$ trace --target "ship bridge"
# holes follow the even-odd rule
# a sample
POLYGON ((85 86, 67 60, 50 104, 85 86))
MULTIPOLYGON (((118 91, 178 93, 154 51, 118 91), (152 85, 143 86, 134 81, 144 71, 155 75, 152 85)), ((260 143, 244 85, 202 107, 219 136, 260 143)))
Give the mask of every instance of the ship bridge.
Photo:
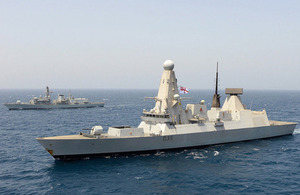
POLYGON ((141 118, 144 122, 161 123, 181 124, 188 123, 185 112, 182 108, 181 104, 181 100, 178 89, 177 81, 174 70, 174 62, 170 60, 166 60, 163 65, 164 70, 161 78, 158 93, 156 97, 146 97, 146 99, 155 99, 155 107, 149 111, 144 110, 141 118))

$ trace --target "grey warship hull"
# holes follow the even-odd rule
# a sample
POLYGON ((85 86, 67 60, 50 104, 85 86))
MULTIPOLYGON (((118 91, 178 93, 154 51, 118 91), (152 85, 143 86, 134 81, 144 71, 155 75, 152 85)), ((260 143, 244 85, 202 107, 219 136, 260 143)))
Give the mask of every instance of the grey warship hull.
POLYGON ((87 137, 83 135, 57 136, 53 137, 37 138, 37 140, 56 160, 71 160, 92 157, 100 157, 114 155, 134 154, 177 149, 201 147, 211 145, 260 139, 269 138, 293 134, 296 124, 296 123, 276 121, 272 121, 272 126, 267 126, 250 128, 234 129, 226 129, 206 131, 196 124, 194 125, 189 125, 191 129, 197 128, 199 133, 169 134, 171 135, 159 136, 129 137, 125 138, 125 137, 120 138, 110 137, 103 138, 87 137))
POLYGON ((75 98, 70 94, 69 93, 69 97, 65 98, 65 96, 60 94, 58 95, 58 99, 56 99, 52 101, 51 98, 50 93, 51 93, 48 86, 46 88, 45 97, 40 96, 39 98, 35 97, 28 102, 22 102, 19 100, 15 103, 4 103, 4 107, 5 106, 10 110, 37 110, 58 109, 63 109, 82 108, 103 107, 105 103, 103 102, 90 102, 89 103, 88 98, 75 98))
POLYGON ((64 109, 87 108, 98 107, 102 107, 104 106, 104 102, 94 102, 96 103, 82 104, 54 104, 38 105, 27 103, 9 103, 3 104, 10 110, 38 110, 57 109, 64 109))

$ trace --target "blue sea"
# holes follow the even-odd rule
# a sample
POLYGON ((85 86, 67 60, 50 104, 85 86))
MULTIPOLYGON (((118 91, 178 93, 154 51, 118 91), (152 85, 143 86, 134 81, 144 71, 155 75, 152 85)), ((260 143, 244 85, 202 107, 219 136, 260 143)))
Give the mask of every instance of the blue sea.
MULTIPOLYGON (((140 122, 140 116, 143 109, 149 109, 154 107, 154 100, 144 100, 144 97, 152 97, 157 95, 157 90, 71 90, 74 97, 86 97, 93 101, 105 101, 105 107, 82 109, 58 110, 30 110, 10 111, 2 104, 6 102, 28 101, 34 96, 44 95, 42 90, 5 90, 1 89, 0 97, 0 194, 300 194, 300 126, 298 125, 293 135, 267 139, 235 143, 215 145, 196 149, 189 149, 129 156, 98 158, 86 160, 68 161, 57 161, 52 158, 35 139, 37 137, 76 134, 85 129, 97 125, 101 125, 106 129, 110 126, 126 125, 137 126, 140 122)), ((300 91, 261 91, 245 90, 241 100, 252 110, 266 110, 270 119, 286 121, 300 122, 300 91)), ((213 91, 205 90, 192 90, 184 97, 191 97, 191 100, 184 100, 183 104, 196 103, 204 99, 209 107, 212 99, 213 91)), ((68 94, 70 90, 54 89, 53 98, 60 94, 68 94)), ((221 90, 222 102, 225 98, 225 94, 221 90)))

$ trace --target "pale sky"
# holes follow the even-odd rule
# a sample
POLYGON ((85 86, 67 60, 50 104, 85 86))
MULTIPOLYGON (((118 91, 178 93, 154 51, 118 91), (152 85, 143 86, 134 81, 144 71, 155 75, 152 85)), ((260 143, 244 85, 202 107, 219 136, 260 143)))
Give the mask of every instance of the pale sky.
POLYGON ((65 0, 26 1, 0 0, 0 89, 39 89, 44 90, 45 86, 67 89, 79 88, 98 89, 157 89, 163 69, 162 65, 165 60, 170 59, 175 63, 175 71, 179 84, 190 89, 213 89, 217 60, 220 67, 220 87, 242 87, 246 89, 281 89, 300 90, 300 0, 254 0, 244 1, 220 0, 194 1, 184 0, 180 1, 172 0, 168 1, 156 0, 121 0, 117 1, 65 0))

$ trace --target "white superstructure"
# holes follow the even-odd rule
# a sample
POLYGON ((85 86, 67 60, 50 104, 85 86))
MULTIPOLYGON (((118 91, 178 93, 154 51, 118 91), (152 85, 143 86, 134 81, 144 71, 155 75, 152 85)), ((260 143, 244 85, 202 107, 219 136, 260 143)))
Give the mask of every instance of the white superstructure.
POLYGON ((111 127, 104 134, 101 126, 94 126, 89 134, 84 134, 74 135, 36 138, 52 156, 57 159, 67 159, 82 158, 92 156, 101 156, 111 154, 129 153, 192 147, 257 139, 286 135, 293 133, 296 123, 273 121, 269 121, 265 111, 252 111, 245 108, 241 101, 240 95, 244 92, 239 88, 230 88, 225 90, 228 95, 222 108, 217 104, 208 111, 204 99, 198 104, 187 104, 186 108, 183 108, 181 102, 182 98, 179 95, 174 69, 174 64, 171 60, 167 60, 163 65, 164 69, 161 79, 157 96, 151 99, 155 99, 155 105, 153 109, 143 111, 142 120, 140 124, 136 129, 128 126, 116 127, 111 127))

